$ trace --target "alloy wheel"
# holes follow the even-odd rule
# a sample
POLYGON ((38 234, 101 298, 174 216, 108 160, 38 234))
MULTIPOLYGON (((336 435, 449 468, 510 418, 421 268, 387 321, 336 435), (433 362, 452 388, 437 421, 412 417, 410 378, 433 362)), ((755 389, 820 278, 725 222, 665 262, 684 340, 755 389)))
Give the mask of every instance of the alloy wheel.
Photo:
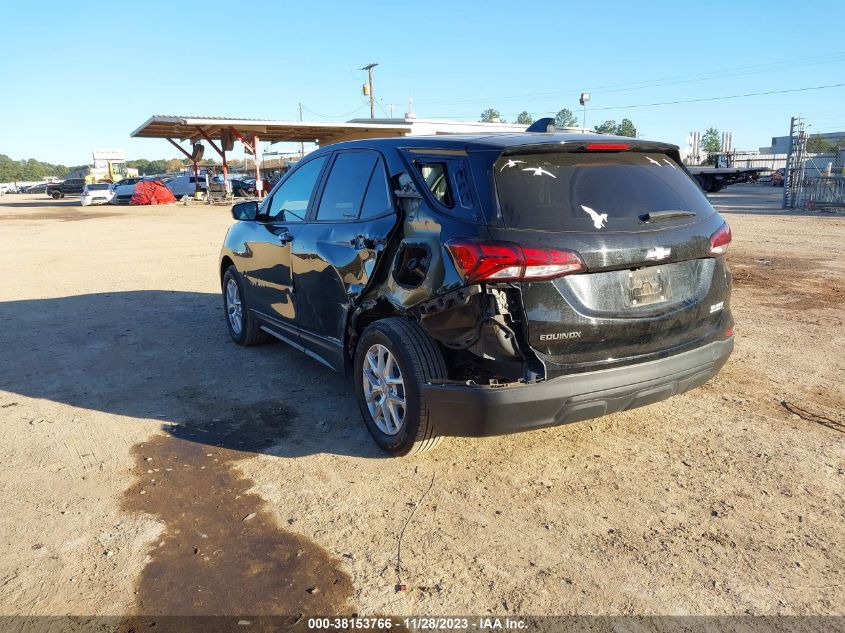
POLYGON ((226 306, 228 319, 233 332, 237 335, 241 333, 243 325, 242 318, 242 309, 238 285, 236 281, 230 278, 227 282, 226 287, 226 306))
POLYGON ((396 435, 401 429, 404 423, 406 408, 406 394, 402 374, 396 359, 388 348, 380 344, 375 344, 369 348, 366 354, 363 370, 363 386, 366 403, 373 420, 378 428, 387 435, 396 435))

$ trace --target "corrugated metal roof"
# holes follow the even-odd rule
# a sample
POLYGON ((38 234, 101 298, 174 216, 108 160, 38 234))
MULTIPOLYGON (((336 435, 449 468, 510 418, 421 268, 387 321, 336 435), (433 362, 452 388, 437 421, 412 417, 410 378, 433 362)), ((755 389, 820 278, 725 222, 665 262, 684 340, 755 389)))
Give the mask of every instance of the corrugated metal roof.
POLYGON ((250 140, 253 133, 257 134, 260 141, 279 142, 318 142, 321 146, 341 141, 366 138, 402 136, 409 134, 413 126, 406 124, 352 123, 324 123, 268 120, 230 117, 216 117, 173 115, 154 115, 131 133, 130 137, 147 138, 168 138, 182 141, 186 140, 197 141, 203 140, 200 129, 213 140, 220 140, 223 131, 232 128, 250 140))

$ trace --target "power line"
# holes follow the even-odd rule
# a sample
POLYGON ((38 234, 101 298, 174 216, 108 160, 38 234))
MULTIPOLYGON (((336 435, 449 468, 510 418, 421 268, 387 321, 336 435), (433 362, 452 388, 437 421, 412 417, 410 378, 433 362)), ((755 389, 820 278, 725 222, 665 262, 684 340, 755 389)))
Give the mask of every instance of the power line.
POLYGON ((303 105, 302 108, 306 111, 313 115, 321 118, 332 119, 339 119, 348 116, 357 112, 368 106, 365 102, 353 110, 349 112, 343 114, 335 115, 326 115, 320 114, 310 109, 303 105))
MULTIPOLYGON (((845 83, 827 85, 778 90, 748 93, 691 99, 614 106, 610 106, 597 108, 591 108, 590 111, 620 110, 638 108, 691 103, 716 101, 758 96, 802 92, 834 88, 845 87, 845 83)), ((555 114, 557 111, 532 111, 531 115, 555 114)), ((468 118, 475 115, 452 115, 449 117, 430 117, 433 118, 468 118)), ((513 113, 506 113, 509 117, 513 113)))
POLYGON ((818 86, 768 91, 738 94, 714 97, 708 97, 693 99, 637 104, 632 104, 621 106, 615 106, 596 108, 591 108, 591 111, 629 109, 634 108, 659 106, 712 101, 733 99, 757 96, 802 92, 834 88, 845 87, 845 83, 818 86))
MULTIPOLYGON (((837 51, 803 58, 790 59, 746 66, 734 67, 704 72, 697 72, 693 78, 689 74, 621 83, 598 86, 589 91, 593 94, 606 94, 614 92, 622 92, 696 82, 714 78, 725 78, 766 72, 779 71, 791 68, 845 61, 845 51, 837 51)), ((428 106, 439 105, 462 105, 492 102, 497 103, 522 99, 563 97, 570 96, 576 97, 581 93, 580 92, 554 92, 532 93, 496 97, 476 98, 448 101, 430 101, 421 103, 428 106)))

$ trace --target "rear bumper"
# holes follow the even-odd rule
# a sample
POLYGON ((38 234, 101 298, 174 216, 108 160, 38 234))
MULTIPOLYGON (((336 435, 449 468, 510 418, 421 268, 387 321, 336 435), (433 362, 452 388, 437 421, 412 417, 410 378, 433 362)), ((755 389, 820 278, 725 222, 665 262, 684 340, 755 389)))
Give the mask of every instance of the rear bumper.
POLYGON ((428 384, 423 388, 430 415, 440 435, 471 436, 495 435, 589 419, 657 402, 699 386, 717 374, 733 351, 734 343, 732 338, 714 342, 684 353, 640 364, 561 377, 534 384, 503 387, 428 384))

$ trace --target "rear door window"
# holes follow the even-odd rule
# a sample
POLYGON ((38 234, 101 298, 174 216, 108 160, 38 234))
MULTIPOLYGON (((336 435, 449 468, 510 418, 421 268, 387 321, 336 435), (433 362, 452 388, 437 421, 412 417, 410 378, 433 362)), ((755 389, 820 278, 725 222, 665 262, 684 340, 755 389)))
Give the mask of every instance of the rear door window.
POLYGON ((373 171, 360 214, 360 219, 365 220, 381 216, 387 213, 393 213, 394 211, 389 185, 385 168, 381 159, 379 159, 373 171))
POLYGON ((501 156, 495 164, 495 183, 503 221, 506 227, 546 231, 649 230, 695 221, 712 214, 714 210, 693 180, 665 154, 637 152, 590 153, 569 152, 501 156), (684 212, 670 222, 644 223, 642 217, 662 211, 684 212))
POLYGON ((366 191, 378 157, 374 152, 362 151, 346 151, 338 154, 333 164, 324 189, 317 212, 316 221, 352 221, 357 219, 363 202, 366 191))

